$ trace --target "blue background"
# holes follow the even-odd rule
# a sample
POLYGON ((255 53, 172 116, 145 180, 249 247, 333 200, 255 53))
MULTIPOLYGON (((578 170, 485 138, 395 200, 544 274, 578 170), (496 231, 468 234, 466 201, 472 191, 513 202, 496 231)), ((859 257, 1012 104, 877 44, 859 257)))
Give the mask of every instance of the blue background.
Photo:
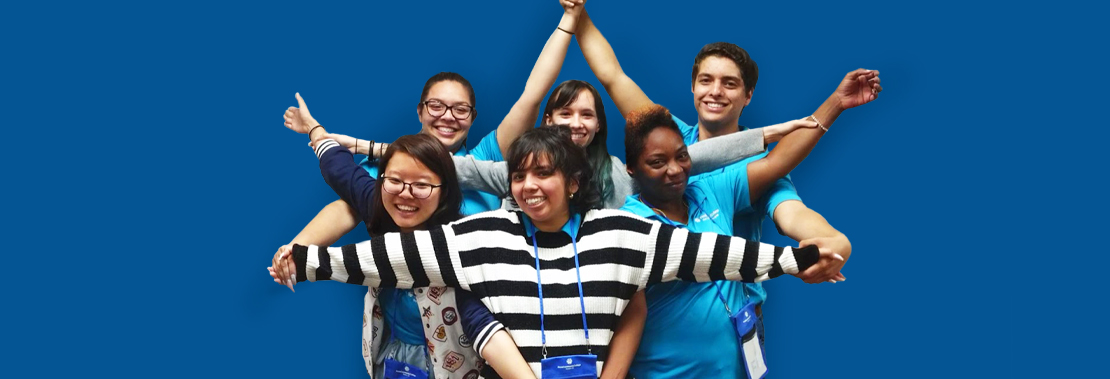
MULTIPOLYGON (((24 2, 7 4, 0 19, 4 142, 3 157, 5 266, 3 360, 7 375, 45 377, 101 373, 122 377, 261 376, 365 377, 359 339, 363 288, 333 283, 299 286, 296 295, 273 283, 264 270, 273 254, 335 196, 320 178, 306 138, 282 128, 280 115, 299 90, 328 130, 383 140, 419 131, 415 108, 424 81, 439 70, 463 73, 476 87, 478 114, 470 145, 494 128, 518 96, 535 59, 562 14, 555 0, 486 2, 430 1, 408 2, 24 2)), ((1105 9, 1062 2, 922 2, 899 5, 876 2, 617 1, 591 0, 586 7, 617 53, 625 70, 651 98, 691 123, 696 121, 688 77, 694 55, 706 43, 723 40, 744 46, 760 66, 760 81, 740 123, 756 127, 807 116, 832 91, 845 73, 859 67, 880 69, 885 90, 876 102, 845 113, 793 177, 805 202, 851 238, 854 247, 843 284, 810 286, 788 277, 767 285, 768 361, 773 377, 1036 377, 1093 374, 1108 337, 1098 289, 1106 266, 1104 174, 1107 74, 1097 66, 1106 51, 1105 9)), ((559 79, 596 80, 573 42, 559 79)), ((612 154, 623 157, 621 117, 606 96, 612 154)), ((765 241, 791 245, 767 223, 765 241)), ((356 242, 366 235, 361 226, 340 242, 356 242)))

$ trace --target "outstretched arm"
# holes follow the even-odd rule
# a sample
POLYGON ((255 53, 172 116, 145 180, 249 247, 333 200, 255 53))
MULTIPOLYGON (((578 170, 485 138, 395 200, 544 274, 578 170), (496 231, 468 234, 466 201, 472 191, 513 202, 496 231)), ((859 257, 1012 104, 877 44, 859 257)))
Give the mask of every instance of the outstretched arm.
POLYGON ((810 118, 819 128, 800 129, 785 136, 767 156, 748 165, 748 172, 751 201, 753 202, 763 194, 774 180, 784 176, 801 163, 836 119, 844 110, 864 104, 874 100, 882 89, 879 83, 878 71, 859 69, 847 74, 837 89, 813 114, 810 118))
POLYGON ((817 264, 797 276, 807 283, 819 283, 829 281, 840 281, 846 279, 840 272, 846 261, 850 258, 852 251, 851 243, 845 235, 830 225, 823 216, 809 208, 799 200, 789 200, 783 202, 776 207, 773 214, 773 219, 783 235, 799 241, 801 245, 818 244, 821 248, 842 256, 845 260, 822 262, 817 264))
POLYGON ((456 169, 460 186, 463 189, 482 191, 501 197, 507 196, 510 192, 509 185, 507 163, 479 160, 470 155, 465 156, 452 156, 456 169))
POLYGON ((652 102, 639 86, 624 73, 611 46, 594 24, 584 9, 579 21, 578 41, 584 57, 597 78, 616 105, 622 116, 627 118, 629 113, 644 106, 651 105, 652 102))
POLYGON ((546 94, 552 87, 559 74, 576 27, 578 17, 582 10, 585 0, 566 0, 563 5, 564 13, 557 27, 552 33, 540 54, 526 83, 524 91, 497 128, 497 140, 502 156, 508 156, 508 148, 513 141, 529 129, 533 128, 539 115, 539 107, 546 94), (572 6, 565 3, 571 1, 572 6))
POLYGON ((633 296, 620 318, 615 332, 610 342, 609 355, 599 379, 625 379, 629 373, 629 369, 638 349, 646 322, 647 307, 644 291, 638 291, 633 296))
POLYGON ((644 219, 625 212, 628 216, 652 224, 652 229, 647 238, 639 237, 643 251, 648 253, 646 285, 677 279, 691 281, 705 281, 728 280, 746 282, 760 282, 786 274, 796 275, 822 260, 840 258, 831 253, 819 252, 817 246, 806 246, 799 248, 781 247, 715 233, 694 233, 655 221, 644 219))
POLYGON ((778 141, 795 130, 801 128, 817 128, 817 122, 805 120, 797 120, 760 128, 750 129, 715 138, 700 141, 689 147, 689 151, 692 165, 691 170, 691 176, 707 172, 723 167, 764 151, 767 145, 778 141))
POLYGON ((534 379, 535 375, 523 357, 511 336, 495 318, 486 306, 472 292, 461 290, 454 291, 462 326, 465 334, 473 343, 474 348, 502 378, 523 378, 534 379))

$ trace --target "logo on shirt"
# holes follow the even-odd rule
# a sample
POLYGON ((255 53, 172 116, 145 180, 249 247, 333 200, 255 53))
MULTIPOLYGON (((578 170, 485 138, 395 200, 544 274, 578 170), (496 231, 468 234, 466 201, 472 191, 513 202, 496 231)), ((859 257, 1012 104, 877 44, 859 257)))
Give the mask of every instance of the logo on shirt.
POLYGON ((479 374, 477 370, 471 370, 464 375, 463 379, 477 379, 479 374))
POLYGON ((715 210, 707 214, 707 213, 703 212, 696 217, 695 218, 694 222, 700 222, 710 220, 714 220, 720 215, 720 210, 715 210))
POLYGON ((459 345, 464 348, 469 348, 473 345, 472 344, 471 340, 464 334, 463 334, 459 336, 458 341, 459 345))

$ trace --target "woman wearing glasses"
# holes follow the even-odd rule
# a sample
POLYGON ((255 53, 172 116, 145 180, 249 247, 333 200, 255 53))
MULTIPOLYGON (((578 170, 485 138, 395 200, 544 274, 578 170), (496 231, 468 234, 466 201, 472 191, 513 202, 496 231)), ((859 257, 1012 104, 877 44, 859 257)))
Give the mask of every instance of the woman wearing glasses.
MULTIPOLYGON (((421 134, 433 137, 457 157, 462 156, 481 161, 502 161, 505 150, 520 134, 532 128, 538 116, 538 110, 547 89, 551 87, 557 77, 572 36, 581 6, 565 7, 560 23, 545 45, 528 80, 522 95, 495 131, 486 136, 473 150, 466 149, 466 138, 476 115, 474 89, 461 75, 441 72, 427 81, 416 109, 422 124, 421 134)), ((365 303, 363 336, 364 356, 368 371, 380 373, 384 357, 397 350, 412 361, 425 360, 423 341, 433 344, 444 342, 443 346, 454 345, 449 348, 434 349, 431 355, 435 373, 442 377, 464 377, 480 364, 469 345, 457 350, 457 345, 464 345, 465 337, 456 323, 449 319, 454 308, 454 289, 440 287, 413 291, 388 288, 368 291, 365 303), (379 354, 378 348, 384 338, 374 330, 397 331, 406 338, 386 338, 386 345, 379 354), (430 309, 432 323, 422 319, 423 309, 430 309), (383 321, 388 327, 374 327, 383 321)), ((285 113, 286 126, 297 132, 309 134, 313 141, 332 139, 351 151, 369 156, 361 164, 370 179, 387 173, 377 169, 386 165, 374 158, 382 157, 390 150, 381 144, 337 134, 328 134, 310 114, 302 98, 298 95, 299 108, 291 106, 285 113)), ((364 212, 351 206, 351 199, 346 197, 329 205, 294 239, 292 243, 330 245, 357 226, 364 212)), ((472 214, 500 207, 500 197, 470 189, 462 192, 462 214, 472 214)), ((433 194, 439 190, 425 182, 405 184, 404 179, 383 176, 382 181, 408 189, 408 196, 418 197, 428 191, 433 194)), ((420 219, 410 204, 402 204, 392 216, 404 219, 420 219)), ((350 191, 347 196, 359 196, 350 191)), ((524 365, 524 373, 531 374, 524 365)), ((459 183, 452 178, 451 185, 459 183)), ((391 187, 383 186, 387 193, 391 187)))
MULTIPOLYGON (((815 245, 801 249, 779 248, 722 235, 693 233, 619 211, 596 209, 601 203, 583 150, 572 142, 566 128, 543 128, 529 131, 511 145, 509 156, 512 195, 523 211, 492 211, 416 233, 390 233, 363 243, 336 248, 295 246, 281 249, 270 270, 276 281, 290 285, 295 281, 333 280, 372 286, 386 284, 405 287, 429 284, 451 286, 472 291, 505 325, 534 374, 539 374, 542 365, 571 361, 579 368, 600 371, 619 315, 634 292, 648 284, 679 279, 696 280, 720 279, 762 281, 784 274, 796 274, 821 261, 835 259, 832 254, 819 252, 815 245)), ((336 150, 325 142, 319 149, 336 150)), ((493 372, 485 370, 482 376, 491 377, 493 372)))

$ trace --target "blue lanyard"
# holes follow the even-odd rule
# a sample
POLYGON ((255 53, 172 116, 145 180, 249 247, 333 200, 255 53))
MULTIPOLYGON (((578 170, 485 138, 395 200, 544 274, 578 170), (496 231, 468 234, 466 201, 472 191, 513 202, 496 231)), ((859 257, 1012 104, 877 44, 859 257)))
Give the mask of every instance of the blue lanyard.
MULTIPOLYGON (((546 338, 544 323, 544 309, 542 283, 540 276, 540 261, 538 255, 538 249, 535 234, 538 232, 532 226, 532 241, 534 252, 536 265, 537 279, 537 284, 540 302, 541 335, 542 351, 543 358, 547 359, 546 338)), ((579 267, 578 255, 575 238, 572 235, 572 246, 574 250, 574 259, 577 278, 577 282, 584 330, 587 347, 587 354, 592 354, 592 348, 589 341, 589 331, 587 323, 584 302, 584 296, 579 267)))
MULTIPOLYGON (((728 315, 731 316, 732 314, 731 310, 725 298, 721 289, 715 280, 711 282, 713 284, 717 292, 719 298, 722 302, 728 315)), ((678 228, 684 228, 684 226, 675 222, 662 214, 663 222, 671 226, 678 228)), ((692 215, 688 215, 691 219, 696 218, 699 213, 705 213, 696 202, 693 202, 695 211, 692 215)), ((654 211, 656 208, 642 198, 642 194, 636 197, 643 203, 654 211)), ((741 293, 746 304, 748 301, 748 296, 742 287, 741 289, 741 293)))

